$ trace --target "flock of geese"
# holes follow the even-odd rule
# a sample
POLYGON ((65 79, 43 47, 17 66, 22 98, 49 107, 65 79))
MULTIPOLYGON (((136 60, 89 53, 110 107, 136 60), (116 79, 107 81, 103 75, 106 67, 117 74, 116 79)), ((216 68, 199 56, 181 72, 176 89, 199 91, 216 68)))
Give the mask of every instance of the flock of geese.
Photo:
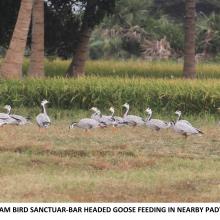
MULTIPOLYGON (((169 122, 158 119, 152 119, 152 111, 149 107, 145 111, 147 115, 145 119, 141 117, 136 115, 132 115, 128 114, 129 110, 129 104, 125 103, 123 106, 126 110, 123 117, 115 116, 115 111, 113 107, 108 110, 112 113, 109 115, 102 115, 100 110, 94 106, 90 109, 93 113, 90 118, 84 118, 76 122, 71 123, 69 127, 70 129, 75 128, 80 128, 86 131, 90 129, 100 128, 104 128, 110 126, 116 127, 129 126, 145 126, 157 131, 164 129, 172 128, 176 132, 185 136, 193 135, 202 134, 204 133, 199 129, 194 127, 189 121, 181 119, 181 111, 176 111, 177 119, 174 121, 169 122)), ((7 104, 4 108, 6 109, 7 113, 0 113, 0 127, 8 124, 15 125, 24 125, 30 123, 29 119, 25 117, 19 115, 11 114, 11 106, 7 104)), ((36 121, 39 127, 47 128, 51 123, 50 117, 48 115, 46 110, 46 106, 49 102, 46 100, 41 101, 42 112, 36 116, 36 121)))
POLYGON ((204 134, 203 133, 200 129, 193 127, 191 123, 185 120, 181 120, 181 111, 176 111, 175 114, 177 115, 177 119, 174 121, 168 122, 158 119, 153 119, 152 116, 152 111, 149 107, 144 111, 148 114, 147 115, 146 119, 136 115, 130 115, 128 114, 130 106, 127 102, 123 106, 126 110, 123 116, 124 117, 115 116, 114 114, 115 112, 113 107, 112 107, 108 110, 112 113, 109 115, 102 115, 100 110, 98 108, 94 107, 93 106, 90 110, 94 111, 90 118, 84 118, 82 119, 78 122, 73 122, 70 126, 70 128, 81 128, 86 130, 95 128, 100 127, 104 127, 111 126, 115 127, 128 126, 144 126, 148 127, 157 131, 164 129, 173 128, 174 131, 183 135, 186 137, 190 135, 200 134, 204 134))

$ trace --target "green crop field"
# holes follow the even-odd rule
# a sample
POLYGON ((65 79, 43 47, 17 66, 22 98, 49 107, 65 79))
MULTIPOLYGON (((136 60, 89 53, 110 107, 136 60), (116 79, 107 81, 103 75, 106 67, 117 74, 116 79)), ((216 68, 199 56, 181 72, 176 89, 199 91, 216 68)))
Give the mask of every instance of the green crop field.
MULTIPOLYGON (((133 60, 89 60, 86 64, 86 75, 89 76, 114 77, 127 77, 131 78, 135 77, 154 78, 167 78, 165 79, 182 78, 183 63, 174 61, 155 61, 133 60)), ((51 77, 65 77, 65 73, 70 63, 70 60, 50 59, 45 59, 45 72, 46 76, 51 77)), ((202 79, 220 79, 220 64, 212 62, 210 63, 198 63, 196 67, 197 78, 202 79)), ((29 66, 29 59, 25 59, 23 66, 24 75, 27 75, 27 71, 29 66)), ((0 58, 0 65, 2 61, 0 58)))
MULTIPOLYGON (((182 77, 182 72, 183 64, 172 61, 166 61, 162 62, 156 61, 150 62, 138 60, 127 60, 123 61, 107 60, 100 60, 96 61, 88 61, 86 65, 86 76, 103 76, 107 77, 111 76, 122 77, 127 77, 131 78, 136 77, 164 78, 172 79, 173 78, 178 78, 182 77)), ((58 76, 65 76, 65 72, 67 69, 70 61, 66 61, 57 59, 53 60, 45 60, 45 69, 46 75, 51 77, 58 76)), ((216 63, 199 63, 197 66, 197 78, 205 79, 212 78, 220 78, 220 64, 216 63)), ((24 72, 26 75, 28 69, 29 61, 25 59, 24 66, 24 72)))
POLYGON ((105 77, 85 77, 87 78, 73 79, 58 78, 37 80, 7 81, 0 81, 0 102, 2 105, 6 103, 16 107, 29 106, 39 106, 40 101, 46 97, 51 103, 51 107, 66 109, 76 108, 79 109, 88 109, 95 105, 99 108, 103 109, 107 109, 112 105, 120 111, 121 105, 128 101, 132 108, 142 113, 149 105, 154 111, 161 112, 174 111, 178 109, 183 111, 188 114, 191 113, 217 113, 217 109, 220 105, 220 85, 219 80, 214 79, 204 80, 196 80, 190 81, 178 79, 173 80, 163 79, 151 79, 137 78, 137 79, 105 77))

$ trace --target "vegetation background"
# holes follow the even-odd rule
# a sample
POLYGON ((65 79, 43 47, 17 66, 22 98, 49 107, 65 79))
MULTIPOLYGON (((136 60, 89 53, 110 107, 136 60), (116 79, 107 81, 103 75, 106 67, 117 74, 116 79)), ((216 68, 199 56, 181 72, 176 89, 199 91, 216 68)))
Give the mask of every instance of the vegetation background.
POLYGON ((26 126, 5 126, 1 128, 0 137, 0 202, 187 202, 218 202, 220 198, 219 190, 220 160, 220 132, 218 107, 220 107, 220 21, 220 0, 61 0, 0 0, 0 105, 11 104, 13 112, 30 117, 33 123, 26 126), (131 113, 145 117, 144 108, 151 107, 153 111, 153 117, 169 121, 174 119, 174 110, 181 109, 185 118, 205 133, 202 137, 194 136, 184 139, 170 129, 159 132, 153 131, 145 127, 124 127, 116 130, 108 129, 97 129, 87 133, 79 129, 69 130, 69 123, 90 116, 89 108, 96 106, 101 109, 103 114, 109 114, 109 106, 115 106, 117 116, 123 113, 122 106, 126 101, 131 105, 131 113), (35 123, 35 116, 39 113, 40 100, 47 98, 50 102, 48 113, 53 121, 51 127, 45 130, 39 129, 35 123))
MULTIPOLYGON (((184 0, 117 0, 114 12, 111 16, 106 17, 97 25, 92 33, 89 45, 89 57, 92 59, 104 59, 117 58, 124 59, 131 58, 135 59, 144 57, 144 49, 146 46, 146 40, 160 40, 165 37, 172 49, 174 59, 181 57, 184 51, 184 12, 185 14, 184 0)), ((58 56, 64 59, 71 58, 78 41, 79 33, 80 6, 75 6, 75 10, 78 10, 78 13, 73 14, 69 5, 73 1, 58 1, 50 1, 45 2, 45 49, 46 55, 52 58, 58 56)), ((196 53, 203 53, 206 49, 211 60, 219 60, 220 44, 220 39, 219 35, 220 27, 220 5, 219 1, 213 0, 198 0, 196 7, 197 16, 196 19, 196 53)), ((0 4, 0 27, 0 38, 1 54, 3 55, 5 50, 8 46, 12 35, 20 3, 20 0, 9 0, 7 1, 1 0, 0 4)), ((26 56, 30 50, 31 30, 30 30, 26 56)))

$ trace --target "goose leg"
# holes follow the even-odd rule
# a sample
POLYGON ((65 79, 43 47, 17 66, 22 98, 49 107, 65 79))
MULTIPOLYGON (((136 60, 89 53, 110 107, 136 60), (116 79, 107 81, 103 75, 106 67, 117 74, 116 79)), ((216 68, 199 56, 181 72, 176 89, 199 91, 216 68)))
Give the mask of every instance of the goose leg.
POLYGON ((183 135, 185 138, 186 140, 188 137, 187 133, 183 133, 183 135))
POLYGON ((116 132, 117 131, 117 127, 116 126, 112 126, 112 132, 116 132))

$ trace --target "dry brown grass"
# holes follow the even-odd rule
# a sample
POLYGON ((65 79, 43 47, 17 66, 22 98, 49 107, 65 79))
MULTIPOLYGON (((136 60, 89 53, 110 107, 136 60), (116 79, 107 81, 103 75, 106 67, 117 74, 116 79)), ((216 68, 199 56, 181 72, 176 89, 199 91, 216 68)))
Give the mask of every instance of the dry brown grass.
POLYGON ((194 136, 186 139, 170 131, 155 132, 145 128, 120 128, 115 132, 110 129, 99 129, 86 133, 81 130, 68 130, 68 124, 65 120, 56 123, 47 130, 40 130, 35 124, 22 127, 6 127, 0 128, 0 188, 0 202, 126 202, 216 202, 220 200, 220 127, 211 123, 203 126, 205 135, 201 137, 194 136))

